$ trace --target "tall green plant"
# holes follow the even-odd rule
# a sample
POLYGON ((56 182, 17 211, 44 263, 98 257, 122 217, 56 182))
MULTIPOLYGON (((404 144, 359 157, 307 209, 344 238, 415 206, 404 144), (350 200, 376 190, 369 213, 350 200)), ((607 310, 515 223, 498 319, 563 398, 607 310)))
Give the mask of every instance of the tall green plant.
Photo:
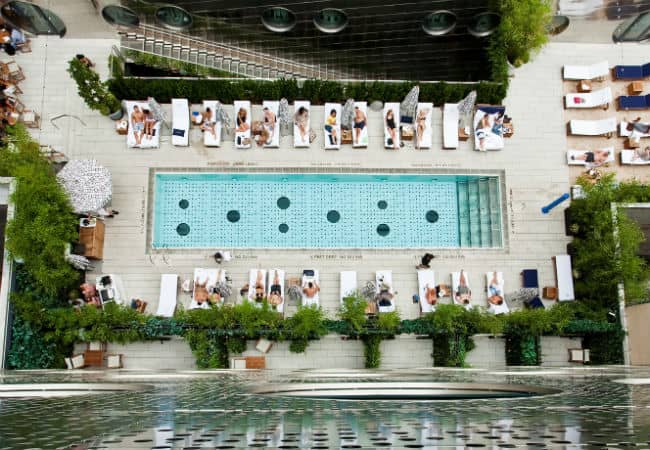
POLYGON ((359 293, 356 293, 343 299, 341 306, 336 315, 345 323, 348 335, 357 336, 361 335, 366 324, 367 318, 366 314, 367 302, 359 293))
MULTIPOLYGON (((498 32, 500 44, 505 51, 508 59, 513 65, 518 66, 529 62, 532 53, 539 50, 548 41, 547 28, 552 18, 552 3, 548 0, 503 0, 499 2, 501 22, 498 32)), ((496 51, 493 45, 490 50, 496 51)))
POLYGON ((317 306, 306 306, 299 307, 297 312, 292 316, 285 320, 285 329, 286 337, 291 340, 289 348, 291 352, 297 353, 301 353, 305 351, 308 345, 309 339, 317 339, 326 334, 327 330, 324 323, 325 316, 321 308, 317 306))
POLYGON ((109 90, 106 84, 100 80, 99 74, 76 58, 73 58, 69 63, 68 71, 77 84, 78 92, 79 95, 91 109, 98 110, 101 114, 106 115, 116 111, 120 108, 120 102, 109 90))

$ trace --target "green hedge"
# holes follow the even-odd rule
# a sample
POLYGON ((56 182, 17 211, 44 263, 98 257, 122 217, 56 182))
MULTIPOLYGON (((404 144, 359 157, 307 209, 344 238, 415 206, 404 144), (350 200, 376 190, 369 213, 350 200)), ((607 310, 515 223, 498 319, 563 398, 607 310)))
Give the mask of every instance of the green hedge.
MULTIPOLYGON (((290 102, 297 100, 308 100, 315 104, 322 104, 326 102, 343 102, 349 98, 371 102, 376 100, 400 102, 416 83, 406 82, 341 83, 332 81, 310 80, 304 81, 300 88, 296 80, 261 81, 255 80, 198 80, 176 79, 146 79, 118 77, 108 81, 109 90, 118 98, 122 100, 144 99, 150 96, 162 103, 169 103, 172 98, 186 98, 192 103, 200 103, 206 99, 217 99, 224 103, 231 103, 236 100, 249 100, 255 103, 260 103, 264 100, 286 98, 290 102)), ((420 101, 441 105, 446 102, 457 102, 464 98, 470 91, 477 90, 477 103, 500 104, 506 95, 507 83, 482 82, 470 84, 439 83, 420 83, 420 101)))

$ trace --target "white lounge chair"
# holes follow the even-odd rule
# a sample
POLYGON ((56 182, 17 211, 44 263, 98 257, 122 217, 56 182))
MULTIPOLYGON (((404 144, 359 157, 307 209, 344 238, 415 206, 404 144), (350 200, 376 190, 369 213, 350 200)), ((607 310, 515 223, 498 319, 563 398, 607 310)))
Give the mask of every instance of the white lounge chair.
POLYGON ((569 93, 565 95, 565 108, 592 108, 603 107, 606 111, 613 99, 611 87, 606 87, 596 91, 585 93, 569 93))
POLYGON ((590 150, 567 150, 567 164, 572 165, 581 165, 589 167, 598 167, 604 164, 613 163, 615 160, 613 146, 592 151, 590 150), (607 155, 606 160, 602 161, 602 157, 606 151, 607 155))
POLYGON ((354 294, 358 287, 357 275, 357 271, 340 271, 340 302, 343 303, 344 298, 348 297, 354 294))
POLYGON ((160 292, 156 316, 167 317, 173 317, 176 307, 177 301, 178 279, 178 274, 161 274, 160 292))
POLYGON ((569 122, 569 130, 570 134, 574 135, 597 136, 610 136, 616 131, 617 121, 616 116, 604 119, 596 120, 578 120, 574 119, 569 122))
POLYGON ((509 308, 506 302, 504 287, 504 280, 502 272, 496 272, 496 277, 497 283, 493 283, 495 272, 486 272, 486 283, 488 303, 488 312, 495 314, 504 314, 510 312, 509 308), (502 304, 494 304, 489 302, 489 298, 496 295, 501 297, 502 304))
POLYGON ((203 130, 204 145, 209 147, 210 146, 219 147, 221 143, 222 123, 216 118, 215 113, 220 102, 212 100, 204 100, 203 103, 204 112, 208 108, 210 108, 212 115, 210 122, 210 126, 214 125, 214 135, 211 130, 203 130))
POLYGON ((280 313, 284 313, 285 297, 285 271, 278 269, 272 269, 268 271, 267 291, 266 289, 267 298, 270 298, 271 292, 274 285, 275 276, 277 272, 278 278, 279 278, 278 283, 280 287, 280 294, 282 298, 282 302, 277 305, 271 305, 272 307, 275 306, 275 310, 280 313))
POLYGON ((384 104, 383 114, 384 142, 384 147, 387 149, 400 149, 400 131, 399 127, 400 123, 400 103, 393 103, 389 102, 384 104), (388 114, 392 114, 392 118, 388 118, 388 114))
POLYGON ((212 289, 219 283, 226 283, 226 272, 224 269, 210 268, 195 268, 194 273, 194 284, 192 294, 192 298, 189 309, 204 308, 204 309, 209 307, 209 302, 204 302, 201 304, 197 303, 195 299, 195 295, 197 284, 204 285, 205 283, 205 288, 208 292, 212 292, 212 289))
POLYGON ((188 101, 187 99, 172 99, 172 144, 176 146, 189 146, 189 137, 190 117, 188 101))
POLYGON ((135 107, 138 107, 139 111, 150 110, 149 102, 144 101, 125 101, 125 105, 127 113, 128 124, 127 141, 127 146, 133 148, 155 148, 159 147, 161 123, 159 120, 153 125, 153 136, 150 138, 145 136, 144 131, 144 121, 134 125, 132 117, 135 107), (138 137, 136 139, 136 133, 138 133, 138 137))
POLYGON ((376 293, 379 295, 382 289, 382 285, 388 285, 389 289, 389 293, 393 295, 390 306, 380 306, 378 303, 378 310, 380 313, 385 312, 390 312, 395 311, 395 301, 393 284, 392 279, 392 271, 388 270, 376 271, 376 293))
POLYGON ((432 127, 433 103, 418 103, 416 111, 415 124, 415 149, 429 149, 432 145, 432 127))
POLYGON ((248 300, 254 303, 261 303, 261 299, 256 297, 256 286, 258 277, 258 273, 261 272, 261 278, 260 282, 262 286, 262 296, 266 295, 266 271, 262 269, 251 269, 249 273, 249 281, 248 300))
POLYGON ((647 159, 650 155, 645 155, 645 156, 641 153, 634 150, 621 150, 621 164, 630 165, 650 165, 650 159, 647 159))
POLYGON ((262 123, 264 128, 268 134, 268 139, 262 144, 266 148, 278 148, 280 141, 280 134, 278 114, 279 112, 279 101, 263 101, 263 107, 264 119, 262 123), (271 113, 267 115, 267 109, 271 113), (274 118, 274 122, 272 122, 274 118))
POLYGON ((565 65, 563 69, 563 78, 566 80, 587 80, 600 79, 604 78, 608 75, 610 70, 608 61, 602 61, 589 65, 565 65))
POLYGON ((319 293, 320 289, 319 270, 304 270, 303 273, 301 283, 301 288, 304 289, 310 283, 314 284, 319 288, 313 297, 309 297, 302 291, 302 306, 319 306, 319 293))
POLYGON ((353 120, 352 129, 353 148, 364 148, 368 146, 368 131, 367 108, 367 102, 354 102, 355 112, 355 116, 357 108, 363 114, 364 120, 358 123, 353 120))
POLYGON ((483 151, 490 150, 499 150, 503 149, 505 145, 504 134, 504 128, 505 108, 501 106, 492 106, 487 105, 477 108, 474 117, 475 150, 483 151))
POLYGON ((451 274, 452 278, 452 296, 454 304, 462 306, 468 310, 472 308, 471 299, 472 295, 468 273, 464 271, 459 272, 454 272, 451 274), (459 292, 461 273, 464 274, 465 282, 468 292, 463 294, 459 292))
POLYGON ((635 137, 642 138, 650 137, 650 133, 644 133, 634 130, 628 130, 628 122, 624 121, 622 121, 619 126, 619 135, 622 137, 632 137, 633 133, 635 137))
POLYGON ((435 311, 435 305, 429 304, 426 299, 427 289, 435 289, 435 274, 433 270, 429 269, 421 269, 417 271, 418 283, 419 288, 418 290, 419 302, 421 313, 426 313, 435 311))
POLYGON ((324 106, 324 144, 326 151, 331 149, 336 150, 340 149, 341 137, 341 124, 340 120, 341 114, 341 104, 327 103, 324 106))
POLYGON ((570 255, 557 255, 553 258, 555 265, 555 270, 558 292, 558 301, 570 301, 575 299, 573 279, 571 260, 570 255))
POLYGON ((308 148, 310 145, 310 129, 311 107, 309 101, 294 101, 294 124, 293 129, 294 147, 299 148, 308 148))
POLYGON ((459 142, 459 115, 458 104, 452 103, 445 103, 443 109, 443 148, 448 149, 454 149, 458 148, 459 142))
POLYGON ((239 149, 247 149, 251 147, 251 105, 249 101, 235 101, 234 106, 235 146, 239 149))

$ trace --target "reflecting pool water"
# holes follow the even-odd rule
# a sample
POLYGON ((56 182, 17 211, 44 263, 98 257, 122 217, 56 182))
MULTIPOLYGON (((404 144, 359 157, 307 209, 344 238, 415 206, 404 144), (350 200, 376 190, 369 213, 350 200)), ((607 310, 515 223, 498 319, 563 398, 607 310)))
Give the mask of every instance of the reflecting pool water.
POLYGON ((0 448, 13 449, 42 448, 99 449, 300 448, 394 448, 546 448, 647 447, 650 443, 650 370, 617 367, 589 368, 581 367, 544 372, 513 369, 496 372, 485 370, 443 370, 433 369, 348 373, 347 378, 356 383, 370 382, 413 383, 419 382, 496 383, 532 385, 560 392, 526 398, 479 399, 448 401, 367 401, 317 400, 259 394, 260 386, 279 383, 310 384, 340 382, 347 376, 341 373, 306 371, 283 372, 269 371, 229 372, 225 371, 156 373, 152 372, 4 372, 0 378, 5 393, 8 385, 30 383, 73 383, 76 390, 85 382, 90 390, 94 383, 129 384, 129 391, 107 390, 89 395, 47 398, 0 398, 0 448))

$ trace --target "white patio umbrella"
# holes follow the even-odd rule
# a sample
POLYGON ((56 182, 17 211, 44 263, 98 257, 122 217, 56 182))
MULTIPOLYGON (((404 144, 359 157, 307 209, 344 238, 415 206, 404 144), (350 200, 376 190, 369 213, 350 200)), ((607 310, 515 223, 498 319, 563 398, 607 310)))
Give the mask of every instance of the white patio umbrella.
POLYGON ((419 86, 415 85, 405 97, 400 106, 400 110, 401 116, 409 117, 414 119, 416 111, 419 98, 419 86))
POLYGON ((110 203, 112 196, 112 182, 110 172, 104 167, 98 164, 97 160, 73 160, 68 162, 62 170, 57 175, 59 183, 63 186, 69 197, 75 212, 82 214, 92 212, 96 212, 110 203))
POLYGON ((226 133, 229 133, 231 128, 231 122, 230 118, 228 114, 223 107, 222 102, 217 101, 214 113, 215 117, 217 121, 221 121, 222 126, 226 131, 226 133))
POLYGON ((474 111, 477 95, 476 91, 471 91, 465 98, 458 103, 458 108, 459 112, 460 120, 463 126, 468 126, 471 121, 471 117, 474 111))
POLYGON ((341 113, 340 124, 344 127, 352 128, 354 117, 354 99, 348 99, 344 105, 341 113))
POLYGON ((278 117, 280 125, 280 132, 281 136, 286 136, 290 135, 293 130, 292 126, 293 122, 292 118, 293 119, 288 101, 286 98, 282 98, 279 103, 278 117))

